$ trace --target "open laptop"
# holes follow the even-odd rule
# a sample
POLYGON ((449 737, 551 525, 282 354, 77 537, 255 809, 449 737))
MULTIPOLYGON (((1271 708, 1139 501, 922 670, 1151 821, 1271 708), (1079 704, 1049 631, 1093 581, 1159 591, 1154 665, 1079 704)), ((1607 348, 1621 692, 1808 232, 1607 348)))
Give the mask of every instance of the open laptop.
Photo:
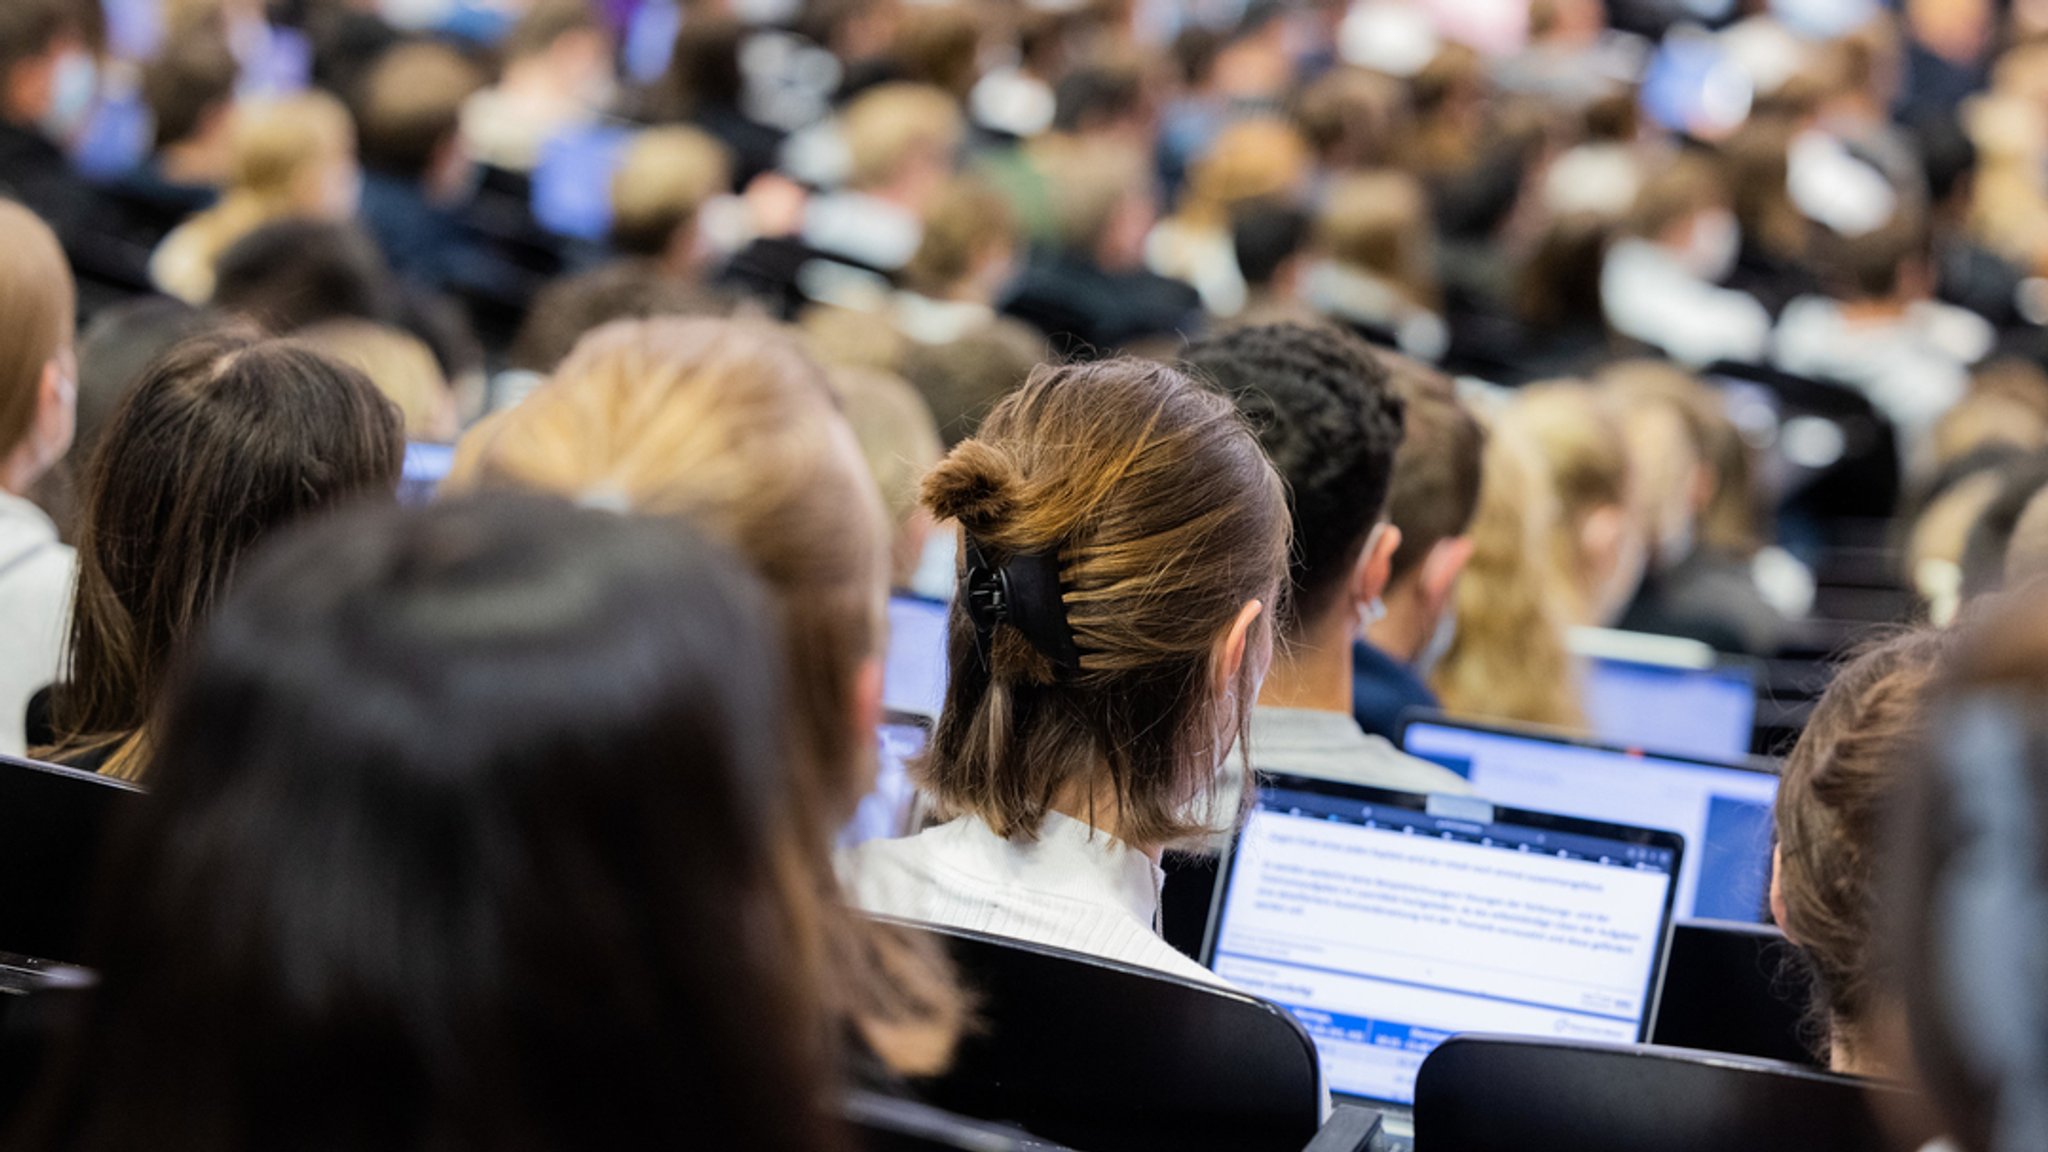
POLYGON ((1425 796, 1292 776, 1268 776, 1261 785, 1256 807, 1225 859, 1203 956, 1208 967, 1243 990, 1269 998, 1294 1013, 1315 1042, 1332 1096, 1405 1109, 1412 1105, 1416 1070, 1435 1046, 1456 1033, 1485 1031, 1639 1043, 1652 1021, 1684 840, 1672 833, 1498 807, 1467 797, 1425 796))
POLYGON ((1633 633, 1584 628, 1571 631, 1570 648, 1583 662, 1580 683, 1582 700, 1591 734, 1604 743, 1683 755, 1732 760, 1748 755, 1752 745, 1757 703, 1757 667, 1754 661, 1722 656, 1706 645, 1687 640, 1633 633))
POLYGON ((1682 917, 1756 922, 1766 914, 1777 776, 1773 763, 1758 759, 1721 761, 1649 754, 1538 730, 1454 721, 1439 717, 1409 717, 1402 734, 1402 747, 1411 754, 1442 765, 1470 780, 1476 791, 1494 802, 1680 832, 1692 846, 1679 877, 1677 912, 1682 917))
POLYGON ((947 680, 947 639, 950 606, 945 602, 924 599, 905 593, 896 593, 888 601, 889 638, 884 671, 884 706, 888 709, 937 717, 943 704, 947 680))
POLYGON ((916 816, 917 790, 909 775, 909 763, 923 753, 929 741, 932 720, 926 716, 890 710, 879 727, 876 786, 858 805, 854 816, 841 831, 838 842, 841 848, 850 848, 869 840, 897 838, 911 834, 916 816))

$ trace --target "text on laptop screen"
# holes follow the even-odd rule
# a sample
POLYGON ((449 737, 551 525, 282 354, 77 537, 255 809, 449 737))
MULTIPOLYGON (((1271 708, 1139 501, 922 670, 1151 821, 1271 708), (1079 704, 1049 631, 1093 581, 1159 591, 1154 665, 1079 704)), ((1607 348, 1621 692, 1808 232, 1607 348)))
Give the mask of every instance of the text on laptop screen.
POLYGON ((1588 661, 1581 685, 1588 725, 1598 741, 1680 755, 1739 760, 1750 750, 1756 707, 1754 677, 1745 667, 1733 666, 1702 669, 1673 668, 1649 663, 1600 658, 1588 661))
POLYGON ((1679 832, 1692 847, 1680 875, 1676 902, 1679 916, 1756 922, 1765 914, 1777 777, 1768 772, 1580 746, 1563 739, 1419 721, 1404 730, 1404 749, 1467 777, 1480 795, 1498 804, 1679 832))
POLYGON ((1415 1075, 1430 1050, 1453 1034, 1478 1031, 1626 1042, 1638 1041, 1650 1010, 1681 842, 1675 837, 1576 821, 1554 821, 1501 809, 1476 822, 1385 802, 1418 798, 1339 786, 1300 792, 1284 785, 1264 789, 1234 853, 1211 948, 1211 968, 1240 988, 1270 998, 1296 1014, 1317 1045, 1325 1077, 1333 1093, 1404 1104, 1412 1102, 1415 1075))
POLYGON ((947 676, 946 653, 949 605, 900 594, 891 598, 888 605, 889 638, 884 671, 884 705, 887 709, 936 717, 944 701, 947 676))

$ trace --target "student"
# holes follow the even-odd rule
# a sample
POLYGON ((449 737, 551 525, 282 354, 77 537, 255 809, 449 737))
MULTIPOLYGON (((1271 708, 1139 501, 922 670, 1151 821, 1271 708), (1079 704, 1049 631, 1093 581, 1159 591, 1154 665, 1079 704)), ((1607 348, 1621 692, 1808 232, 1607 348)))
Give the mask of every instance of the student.
POLYGON ((875 783, 889 545, 881 503, 824 372, 786 333, 758 322, 661 318, 615 323, 589 334, 539 391, 472 429, 461 443, 448 489, 521 486, 656 515, 685 515, 748 559, 772 592, 788 676, 787 758, 798 767, 790 784, 802 830, 802 881, 820 894, 820 925, 831 955, 807 957, 808 977, 827 990, 830 1009, 881 1072, 910 1075, 939 1071, 947 1062, 964 1013, 943 958, 900 933, 857 917, 840 901, 830 853, 834 838, 875 783))
POLYGON ((234 129, 232 173, 218 203, 170 232, 150 260, 150 277, 159 290, 194 304, 204 304, 214 295, 216 262, 232 245, 263 226, 285 220, 345 221, 354 215, 359 199, 360 178, 353 125, 343 104, 322 92, 309 93, 239 108, 234 129))
POLYGON ((705 206, 728 191, 731 185, 731 159, 725 146, 715 136, 686 125, 665 125, 640 132, 627 147, 610 186, 611 220, 609 239, 612 250, 621 256, 651 261, 668 274, 687 281, 703 281, 716 250, 701 228, 700 215, 705 206))
POLYGON ((1247 202, 1263 198, 1288 199, 1305 191, 1311 163, 1308 145, 1289 123, 1275 119, 1248 119, 1225 128, 1195 162, 1175 213, 1155 226, 1146 245, 1147 264, 1154 272, 1193 284, 1211 316, 1226 317, 1240 313, 1247 305, 1247 282, 1236 260, 1230 224, 1233 210, 1247 202))
POLYGON ((41 1150, 200 1145, 226 1152, 317 1144, 337 1148, 745 1147, 790 1152, 838 1148, 827 1032, 801 959, 815 946, 803 888, 783 875, 790 820, 777 734, 776 651, 761 591, 735 561, 691 530, 530 499, 499 499, 402 515, 389 508, 346 517, 268 549, 224 602, 168 700, 145 819, 121 831, 101 880, 94 988, 14 1146, 41 1150))
POLYGON ((952 821, 905 840, 870 841, 844 856, 841 868, 860 905, 872 912, 1009 935, 1205 981, 1216 978, 1156 935, 1161 853, 1211 828, 1219 766, 1244 732, 1272 653, 1270 607, 1283 592, 1290 534, 1283 487, 1249 429, 1227 400, 1165 365, 1122 359, 1039 372, 925 479, 924 502, 938 520, 956 522, 965 538, 961 589, 953 610, 946 695, 920 784, 952 821))
POLYGON ((1808 1025, 1819 1053, 1836 1072, 1891 1079, 1902 1079, 1908 1069, 1892 1066, 1903 1010, 1879 970, 1879 941, 1872 921, 1884 853, 1883 822, 1907 773, 1906 757, 1927 738, 1928 708, 1953 647, 1951 633, 1923 628, 1898 634, 1869 646, 1838 670, 1784 764, 1776 805, 1777 842, 1770 895, 1773 918, 1794 944, 1816 985, 1808 1025))
POLYGON ((1570 625, 1612 627, 1636 595, 1645 568, 1649 547, 1647 517, 1640 506, 1643 484, 1635 475, 1623 428, 1607 399, 1589 386, 1575 382, 1557 382, 1523 389, 1503 416, 1528 436, 1559 505, 1547 550, 1563 600, 1560 605, 1570 625))
POLYGON ((1448 715, 1574 728, 1583 721, 1565 636, 1568 623, 1564 608, 1573 594, 1559 586, 1558 570, 1547 560, 1560 511, 1540 454, 1521 428, 1497 415, 1488 426, 1478 504, 1470 529, 1472 555, 1457 583, 1450 611, 1456 623, 1449 645, 1428 680, 1448 715))
POLYGON ((361 320, 334 320, 301 330, 293 336, 298 342, 364 374, 400 410, 408 440, 452 444, 462 428, 456 396, 430 350, 422 341, 401 330, 361 320))
POLYGON ((1353 336, 1295 325, 1243 328, 1199 342, 1185 354, 1189 367, 1229 396, 1256 432, 1288 491, 1293 541, 1288 595, 1278 613, 1276 658, 1252 714, 1250 737, 1258 770, 1351 781, 1406 792, 1466 792, 1465 781, 1445 769, 1399 752, 1384 736, 1365 733, 1354 718, 1353 646, 1363 629, 1383 618, 1394 558, 1404 543, 1402 531, 1382 516, 1403 435, 1404 405, 1385 366, 1353 336))
POLYGON ((56 526, 26 495, 63 458, 72 441, 76 419, 77 363, 72 350, 75 295, 70 271, 55 233, 24 207, 0 199, 0 247, 9 257, 0 261, 0 754, 19 755, 25 750, 24 713, 32 693, 56 678, 75 561, 72 550, 60 543, 56 526))
POLYGON ((1733 199, 1714 161, 1687 153, 1649 178, 1601 267, 1600 291, 1607 321, 1619 334, 1653 347, 1694 369, 1722 359, 1756 363, 1766 354, 1771 330, 1770 315, 1751 297, 1719 285, 1732 270, 1741 248, 1741 231, 1733 211, 1733 199))
POLYGON ((897 330, 917 345, 943 345, 979 334, 997 321, 995 307, 1009 287, 1015 273, 1018 251, 1016 222, 1006 199, 981 180, 964 176, 951 181, 932 201, 924 218, 920 245, 902 273, 903 288, 890 302, 889 315, 897 330))
POLYGON ((151 113, 154 149, 140 166, 117 182, 118 193, 133 207, 142 238, 150 240, 152 247, 187 217, 211 207, 231 175, 234 102, 240 70, 225 32, 217 22, 201 21, 165 45, 164 52, 142 70, 141 93, 151 113))
POLYGON ((379 58, 364 77, 355 106, 364 174, 360 217, 398 275, 425 288, 440 289, 480 277, 478 249, 458 211, 469 195, 470 158, 462 149, 459 130, 463 103, 485 83, 483 72, 453 48, 428 41, 397 46, 379 58))
POLYGON ((87 475, 77 583, 62 681, 48 699, 53 741, 38 757, 128 780, 143 780, 150 764, 150 719, 171 679, 171 658, 210 614, 246 551, 287 524, 354 499, 393 498, 403 459, 401 414, 361 374, 291 343, 258 339, 245 330, 229 330, 184 343, 155 363, 106 429, 87 475))
POLYGON ((1459 627, 1454 605, 1457 587, 1476 549, 1471 530, 1480 500, 1486 434, 1468 409, 1457 399, 1451 381, 1417 363, 1390 358, 1394 387, 1404 402, 1404 434, 1393 467, 1385 518, 1401 536, 1390 562, 1380 618, 1369 622, 1353 650, 1353 713, 1363 730, 1392 740, 1398 738, 1402 715, 1411 710, 1438 710, 1442 705, 1428 683, 1459 627))
POLYGON ((61 147, 82 125, 98 94, 91 37, 98 29, 96 9, 62 0, 13 0, 0 9, 0 195, 16 200, 49 222, 75 262, 81 255, 80 246, 91 244, 97 198, 92 188, 73 170, 61 147))
POLYGON ((1888 961, 1905 1001, 1917 1078, 1959 1152, 1988 1152, 2029 1147, 2042 1131, 2043 1084, 2039 1054, 2047 1043, 2039 1000, 2044 922, 2040 848, 2048 771, 2042 686, 2048 679, 2048 603, 2037 590, 2000 604, 1969 628, 1933 704, 1929 732, 1884 830, 1890 867, 1882 897, 1888 961))
POLYGON ((499 47, 504 64, 496 84, 473 93, 461 106, 460 127, 463 150, 479 163, 514 173, 529 173, 538 161, 543 146, 551 139, 589 124, 608 111, 616 94, 612 39, 596 7, 585 0, 541 0, 527 8, 499 47))
POLYGON ((1448 349, 1448 330, 1439 312, 1440 298, 1430 201, 1424 186, 1414 177, 1395 171, 1350 173, 1332 186, 1316 223, 1316 245, 1323 258, 1307 273, 1303 297, 1324 316, 1353 328, 1378 343, 1430 363, 1440 359, 1448 349))

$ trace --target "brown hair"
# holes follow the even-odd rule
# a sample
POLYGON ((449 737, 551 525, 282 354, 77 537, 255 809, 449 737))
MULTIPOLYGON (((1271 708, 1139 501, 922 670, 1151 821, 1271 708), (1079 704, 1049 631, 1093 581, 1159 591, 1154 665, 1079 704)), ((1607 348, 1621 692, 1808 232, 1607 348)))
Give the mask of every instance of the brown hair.
POLYGON ((1049 355, 1043 335, 1015 320, 1001 319, 942 345, 912 345, 903 356, 902 373, 919 391, 930 406, 948 450, 974 434, 983 418, 1001 398, 1020 387, 1049 355))
POLYGON ((8 254, 0 263, 0 340, 0 458, 7 456, 29 436, 38 412, 44 368, 71 343, 75 321, 75 290, 65 254, 52 230, 34 213, 11 201, 0 199, 0 250, 8 254))
POLYGON ((874 753, 856 733, 854 693, 861 666, 882 651, 887 537, 879 499, 822 368, 784 331, 759 322, 662 318, 612 323, 585 338, 548 383, 519 405, 480 424, 460 444, 450 483, 454 488, 505 485, 627 503, 642 513, 686 516, 745 555, 775 595, 788 669, 790 748, 798 763, 796 809, 806 835, 803 860, 786 862, 796 898, 817 906, 821 921, 804 962, 835 1005, 898 1072, 929 1072, 943 1066, 965 1012, 943 960, 898 934, 855 917, 840 899, 829 844, 869 785, 874 753))
POLYGON ((403 460, 401 415, 361 373, 290 342, 261 339, 244 329, 209 334, 179 346, 157 361, 122 405, 104 433, 89 467, 77 582, 62 690, 54 697, 57 744, 45 758, 69 759, 109 750, 103 773, 138 780, 147 769, 147 730, 173 656, 203 625, 247 552, 284 525, 359 496, 393 495, 403 460))
POLYGON ((412 180, 420 179, 431 167, 439 150, 458 132, 463 105, 470 96, 486 84, 485 73, 461 54, 444 44, 425 41, 400 44, 378 57, 361 83, 361 96, 356 108, 361 158, 366 167, 412 180))
POLYGON ((1530 438, 1559 505, 1550 541, 1551 561, 1570 586, 1568 596, 1582 596, 1589 574, 1582 544, 1582 529, 1588 516, 1607 506, 1630 507, 1631 463, 1623 427, 1603 397, 1590 386, 1574 380, 1533 385, 1522 390, 1507 409, 1507 417, 1530 438))
POLYGON ((913 387, 897 375, 872 368, 842 367, 832 370, 829 377, 879 492, 893 533, 890 580, 895 587, 907 587, 922 555, 913 545, 922 545, 923 534, 907 531, 921 515, 920 487, 923 477, 945 453, 931 410, 913 387))
POLYGON ((199 129, 210 112, 231 106, 240 69, 220 19, 205 20, 177 36, 168 38, 161 54, 142 69, 141 92, 153 120, 153 144, 158 149, 186 140, 199 129))
POLYGON ((934 199, 926 212, 921 243, 901 275, 906 287, 931 297, 944 297, 974 271, 976 262, 995 246, 1016 244, 1017 224, 1009 200, 987 182, 973 177, 959 177, 949 183, 934 199))
POLYGON ((1390 368, 1394 388, 1405 402, 1404 433, 1395 461, 1386 507, 1386 519, 1401 531, 1401 542, 1391 562, 1390 585, 1416 570, 1440 542, 1466 534, 1476 514, 1480 496, 1486 433, 1477 420, 1457 397, 1448 380, 1432 369, 1403 357, 1381 355, 1390 368))
POLYGON ((1709 156, 1696 152, 1685 152, 1650 175, 1639 192, 1624 225, 1626 235, 1657 241, 1668 229, 1702 211, 1718 207, 1734 210, 1734 200, 1720 165, 1709 156))
POLYGON ((1777 888, 1783 907, 1782 927, 1797 946, 1817 985, 1809 1022, 1819 1055, 1841 1062, 1846 1051, 1867 1052, 1864 1030, 1881 992, 1871 920, 1881 846, 1880 825, 1900 774, 1900 757, 1924 737, 1930 694, 1952 649, 1951 634, 1930 628, 1903 632, 1865 647, 1837 672, 1785 762, 1776 803, 1778 845, 1777 888))
POLYGON ((941 806, 976 815, 1004 837, 1031 840, 1056 802, 1113 803, 1118 838, 1142 849, 1174 843, 1206 828, 1200 808, 1226 751, 1242 731, 1256 692, 1253 661, 1247 658, 1235 685, 1236 717, 1221 715, 1212 652, 1248 600, 1265 602, 1255 642, 1265 644, 1287 573, 1289 518, 1282 485, 1250 429, 1228 400, 1162 364, 1120 359, 1040 371, 989 415, 976 437, 959 445, 925 480, 924 502, 938 519, 956 521, 995 564, 1023 554, 1057 553, 1061 602, 1079 655, 1078 668, 1058 669, 1014 628, 998 627, 984 661, 974 626, 956 604, 949 643, 950 682, 922 779, 941 806))
POLYGON ((1440 292, 1435 269, 1434 234, 1427 192, 1419 181, 1404 172, 1379 170, 1341 176, 1330 190, 1315 227, 1318 246, 1336 260, 1369 273, 1400 288, 1412 305, 1435 308, 1440 292))

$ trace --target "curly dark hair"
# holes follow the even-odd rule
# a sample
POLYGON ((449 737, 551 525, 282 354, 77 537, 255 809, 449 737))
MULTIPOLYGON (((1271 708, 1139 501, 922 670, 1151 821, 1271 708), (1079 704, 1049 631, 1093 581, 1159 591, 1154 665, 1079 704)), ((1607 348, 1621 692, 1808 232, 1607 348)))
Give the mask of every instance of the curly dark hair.
POLYGON ((1293 324, 1243 327, 1196 342, 1184 355, 1189 368, 1229 396, 1256 431, 1270 459, 1288 487, 1295 544, 1289 565, 1293 591, 1281 626, 1293 637, 1332 605, 1385 507, 1395 456, 1403 435, 1404 403, 1392 387, 1388 368, 1364 342, 1338 331, 1293 324))

